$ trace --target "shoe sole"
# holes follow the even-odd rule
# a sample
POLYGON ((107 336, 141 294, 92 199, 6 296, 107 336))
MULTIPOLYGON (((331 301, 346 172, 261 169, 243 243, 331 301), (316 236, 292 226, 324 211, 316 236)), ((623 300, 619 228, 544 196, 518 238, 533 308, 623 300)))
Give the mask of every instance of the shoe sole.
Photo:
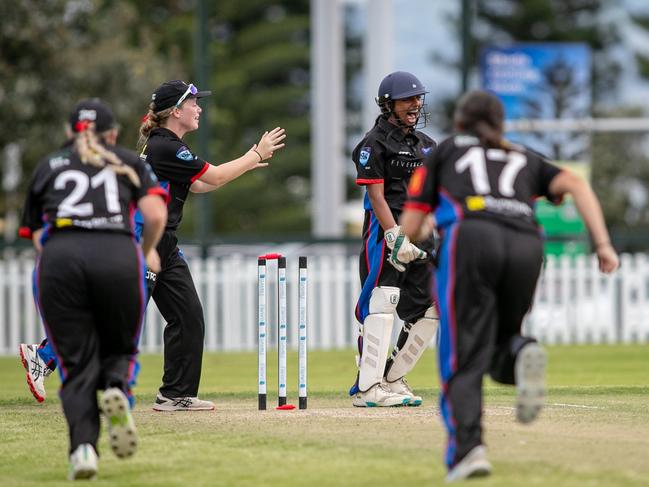
POLYGON ((127 398, 122 391, 116 388, 111 388, 104 391, 101 397, 100 403, 103 414, 106 416, 108 424, 109 442, 114 454, 119 458, 126 458, 132 456, 135 452, 137 448, 138 440, 137 434, 130 410, 127 398))
POLYGON ((169 412, 192 411, 211 411, 215 409, 215 406, 207 407, 198 407, 192 408, 173 406, 168 406, 155 404, 152 409, 157 412, 169 412))
POLYGON ((517 406, 516 410, 517 420, 521 423, 525 424, 534 421, 539 414, 543 406, 545 398, 545 372, 547 361, 547 356, 545 352, 537 343, 526 345, 519 353, 515 367, 517 395, 517 406))
POLYGON ((422 398, 416 399, 411 398, 409 402, 407 404, 408 407, 416 407, 420 406, 423 402, 422 398))
POLYGON ((400 407, 408 405, 410 401, 410 398, 405 397, 400 403, 388 404, 382 403, 378 403, 366 401, 365 403, 367 407, 400 407))
POLYGON ((447 475, 445 479, 446 483, 450 483, 467 479, 472 478, 484 477, 490 475, 492 470, 492 466, 486 457, 486 452, 483 446, 478 446, 470 451, 447 475))
POLYGON ((447 483, 451 483, 468 479, 473 478, 477 478, 489 476, 491 473, 492 468, 490 462, 486 461, 479 461, 475 462, 475 465, 472 465, 460 475, 454 472, 449 473, 444 481, 447 483))
POLYGON ((25 346, 20 344, 19 348, 19 352, 22 364, 26 372, 26 380, 30 391, 35 399, 40 403, 45 400, 45 396, 41 396, 37 391, 34 384, 30 374, 29 373, 29 366, 23 349, 25 346))
POLYGON ((80 469, 72 473, 69 478, 70 480, 93 479, 97 476, 97 470, 93 468, 80 468, 80 469))

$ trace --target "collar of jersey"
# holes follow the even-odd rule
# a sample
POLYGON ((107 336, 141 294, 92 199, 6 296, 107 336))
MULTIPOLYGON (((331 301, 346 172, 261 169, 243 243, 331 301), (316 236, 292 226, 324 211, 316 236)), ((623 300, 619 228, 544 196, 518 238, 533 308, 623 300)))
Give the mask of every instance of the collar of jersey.
POLYGON ((156 136, 161 136, 177 140, 181 140, 175 133, 167 128, 163 127, 159 127, 152 130, 149 136, 150 137, 155 135, 156 136))
POLYGON ((384 118, 379 118, 378 124, 381 130, 391 137, 400 142, 404 141, 407 135, 413 136, 416 140, 419 140, 415 129, 412 130, 407 134, 402 131, 400 127, 392 123, 384 118))

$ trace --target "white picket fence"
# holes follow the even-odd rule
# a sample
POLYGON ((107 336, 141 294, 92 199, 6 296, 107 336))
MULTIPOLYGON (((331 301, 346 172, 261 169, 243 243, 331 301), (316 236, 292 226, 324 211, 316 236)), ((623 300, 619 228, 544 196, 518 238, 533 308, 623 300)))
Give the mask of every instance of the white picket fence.
MULTIPOLYGON (((610 343, 649 342, 649 259, 645 254, 623 255, 621 269, 611 277, 598 273, 596 259, 591 256, 574 259, 549 257, 542 273, 533 309, 524 324, 525 331, 546 343, 610 343)), ((203 304, 206 324, 206 349, 213 351, 233 351, 254 350, 257 345, 257 259, 253 256, 231 255, 190 259, 191 270, 203 304)), ((357 330, 354 309, 360 286, 358 276, 358 258, 353 255, 308 255, 308 311, 309 347, 313 349, 337 349, 355 346, 357 330)), ((33 303, 31 275, 34 263, 28 256, 0 261, 0 354, 14 354, 20 342, 39 342, 44 332, 33 303)), ((297 255, 287 257, 289 348, 297 349, 297 255)), ((141 351, 161 351, 164 322, 151 300, 141 341, 141 351)), ((275 316, 276 274, 274 261, 269 261, 268 276, 269 316, 275 316)), ((269 347, 275 346, 276 327, 272 319, 269 331, 269 347)))

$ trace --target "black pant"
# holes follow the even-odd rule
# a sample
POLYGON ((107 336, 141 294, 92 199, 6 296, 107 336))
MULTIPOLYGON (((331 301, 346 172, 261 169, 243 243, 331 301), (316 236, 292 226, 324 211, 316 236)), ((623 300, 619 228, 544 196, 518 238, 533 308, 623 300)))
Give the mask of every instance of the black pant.
POLYGON ((91 443, 96 449, 100 426, 97 391, 109 387, 118 387, 126 393, 130 366, 135 357, 145 303, 144 264, 140 248, 129 235, 105 232, 61 231, 53 234, 45 245, 37 269, 37 296, 46 330, 58 357, 62 376, 61 397, 63 408, 69 427, 71 453, 81 444, 91 443))
MULTIPOLYGON (((378 286, 391 286, 400 288, 400 296, 396 311, 401 320, 412 323, 423 317, 427 309, 432 305, 431 290, 432 256, 434 252, 434 242, 432 237, 422 242, 418 242, 417 246, 428 253, 429 259, 414 261, 407 265, 405 272, 400 272, 388 263, 389 251, 384 241, 384 233, 372 211, 366 211, 363 232, 363 245, 359 260, 359 271, 362 289, 357 305, 356 314, 358 321, 362 323, 369 312, 369 303, 372 290, 378 286)), ((398 220, 398 213, 393 216, 398 220)))
POLYGON ((542 262, 542 241, 537 234, 523 232, 501 224, 484 220, 468 219, 452 226, 445 232, 439 258, 439 266, 436 276, 436 288, 440 313, 440 328, 439 365, 442 383, 441 410, 449 435, 446 462, 451 468, 473 448, 482 443, 481 415, 482 411, 482 382, 484 374, 489 373, 498 382, 514 384, 514 362, 519 350, 533 339, 520 337, 522 321, 531 306, 542 262))
MULTIPOLYGON (((356 308, 356 318, 362 324, 369 313, 369 305, 373 288, 380 286, 390 286, 399 288, 400 294, 396 310, 399 318, 408 323, 413 323, 424 316, 428 308, 433 305, 431 287, 431 275, 433 267, 434 241, 432 236, 422 242, 417 242, 417 246, 428 253, 428 259, 414 261, 406 265, 405 272, 400 272, 388 262, 389 251, 384 240, 384 232, 373 211, 366 211, 363 230, 363 245, 359 260, 359 271, 361 282, 361 291, 356 308)), ((408 337, 408 329, 404 327, 400 332, 397 342, 397 348, 401 348, 405 343, 408 337)), ((386 362, 385 371, 386 376, 393 362, 391 355, 386 362)), ((358 353, 362 355, 362 336, 358 336, 358 353)), ((393 216, 397 222, 400 214, 394 212, 393 216)), ((350 394, 354 394, 356 390, 356 385, 350 390, 350 394)))
POLYGON ((159 393, 168 398, 197 396, 200 381, 205 330, 203 311, 188 265, 177 246, 177 238, 175 232, 165 231, 157 247, 161 260, 161 272, 157 274, 153 288, 152 295, 155 302, 166 322, 164 333, 164 373, 159 393))

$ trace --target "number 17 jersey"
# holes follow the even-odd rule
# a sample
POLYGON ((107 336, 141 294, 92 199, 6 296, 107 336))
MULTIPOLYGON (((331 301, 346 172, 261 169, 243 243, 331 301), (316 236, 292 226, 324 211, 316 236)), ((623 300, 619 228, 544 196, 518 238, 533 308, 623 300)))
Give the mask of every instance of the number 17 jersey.
POLYGON ((538 224, 534 215, 534 206, 537 198, 543 196, 555 204, 560 201, 549 193, 550 182, 561 170, 538 154, 520 146, 504 142, 502 148, 486 148, 474 135, 458 134, 443 141, 411 178, 408 190, 408 200, 404 207, 427 212, 434 212, 438 227, 443 229, 456 222, 470 218, 486 218, 525 231, 538 232, 538 224))

